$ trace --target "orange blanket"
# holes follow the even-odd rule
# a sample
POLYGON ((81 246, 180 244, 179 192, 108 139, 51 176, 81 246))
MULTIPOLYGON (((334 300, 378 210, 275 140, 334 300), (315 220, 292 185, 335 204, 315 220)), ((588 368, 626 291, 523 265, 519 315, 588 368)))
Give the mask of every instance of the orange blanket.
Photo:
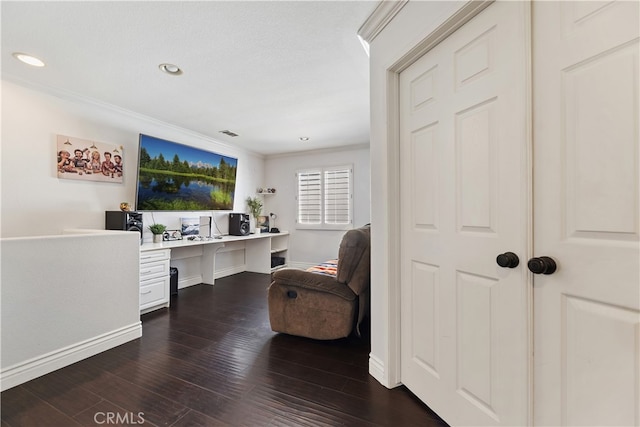
POLYGON ((313 267, 308 268, 307 271, 314 273, 328 275, 328 276, 337 277, 337 268, 338 260, 329 260, 313 267))

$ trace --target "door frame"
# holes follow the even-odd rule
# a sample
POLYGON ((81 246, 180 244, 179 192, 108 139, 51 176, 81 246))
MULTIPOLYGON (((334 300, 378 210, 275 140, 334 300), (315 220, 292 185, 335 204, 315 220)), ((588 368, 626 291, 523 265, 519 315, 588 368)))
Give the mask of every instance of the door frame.
MULTIPOLYGON (((385 104, 386 134, 380 137, 385 143, 381 150, 386 159, 385 169, 383 173, 386 190, 382 192, 385 208, 380 214, 380 218, 384 218, 384 224, 378 224, 374 221, 372 236, 379 232, 386 246, 378 250, 385 255, 385 264, 382 269, 384 274, 380 279, 386 287, 378 298, 383 301, 384 311, 387 315, 384 331, 371 330, 374 335, 384 335, 384 340, 387 344, 386 353, 387 361, 381 360, 371 353, 369 364, 370 374, 385 386, 392 387, 402 384, 401 371, 401 345, 400 341, 401 321, 401 275, 400 262, 401 256, 400 219, 400 119, 399 115, 400 73, 470 20, 492 4, 496 0, 480 0, 467 2, 424 38, 401 54, 398 58, 385 69, 385 80, 386 106, 385 104)), ((532 137, 531 16, 531 3, 526 12, 524 23, 527 37, 527 69, 526 84, 527 88, 526 151, 527 182, 524 190, 527 194, 527 260, 533 252, 533 226, 532 202, 533 198, 532 137)), ((532 370, 533 342, 533 296, 532 275, 528 274, 528 293, 528 362, 528 419, 530 425, 533 419, 533 374, 532 370)), ((380 31, 362 37, 370 43, 380 31)), ((377 289, 372 287, 372 300, 377 299, 374 293, 377 289)), ((400 9, 394 9, 392 14, 397 14, 400 9)), ((386 23, 393 18, 386 16, 386 23)), ((372 254, 376 251, 372 245, 372 254)))

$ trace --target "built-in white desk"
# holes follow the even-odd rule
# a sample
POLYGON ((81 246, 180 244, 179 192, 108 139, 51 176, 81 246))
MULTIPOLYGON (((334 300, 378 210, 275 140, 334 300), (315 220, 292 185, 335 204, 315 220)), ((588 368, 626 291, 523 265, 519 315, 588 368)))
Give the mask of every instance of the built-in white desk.
POLYGON ((169 306, 169 265, 180 264, 184 270, 189 270, 187 278, 181 280, 181 287, 201 283, 213 285, 216 278, 242 271, 248 271, 267 274, 286 265, 289 232, 284 231, 279 233, 262 233, 243 236, 224 236, 220 239, 190 240, 186 237, 181 240, 167 241, 160 243, 143 243, 140 248, 140 305, 142 313, 169 306), (216 258, 222 253, 243 253, 242 261, 230 269, 216 269, 216 258), (272 268, 272 256, 285 259, 285 264, 272 268))

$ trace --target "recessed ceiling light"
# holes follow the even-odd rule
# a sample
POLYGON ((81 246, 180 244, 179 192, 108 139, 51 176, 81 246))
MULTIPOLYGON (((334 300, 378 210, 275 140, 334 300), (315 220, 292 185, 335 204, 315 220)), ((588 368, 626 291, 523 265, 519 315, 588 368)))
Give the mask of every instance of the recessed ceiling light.
POLYGON ((173 75, 180 75, 182 74, 182 70, 177 66, 173 64, 165 63, 159 65, 160 70, 168 74, 173 75))
POLYGON ((18 52, 14 52, 13 55, 14 57, 22 62, 32 66, 39 67, 44 67, 45 63, 41 60, 31 55, 30 55, 23 53, 18 52))
POLYGON ((307 137, 300 137, 299 140, 303 142, 306 141, 307 141, 311 138, 307 137))
POLYGON ((222 130, 218 132, 233 137, 237 137, 238 135, 238 134, 229 130, 222 130))

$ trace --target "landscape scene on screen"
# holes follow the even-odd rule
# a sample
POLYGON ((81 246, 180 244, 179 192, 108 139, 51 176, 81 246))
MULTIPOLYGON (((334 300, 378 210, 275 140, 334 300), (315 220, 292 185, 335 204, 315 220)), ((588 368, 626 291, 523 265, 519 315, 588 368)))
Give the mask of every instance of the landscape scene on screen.
POLYGON ((233 210, 237 165, 237 159, 189 146, 144 135, 140 135, 137 196, 136 210, 181 211, 214 210, 233 210))

